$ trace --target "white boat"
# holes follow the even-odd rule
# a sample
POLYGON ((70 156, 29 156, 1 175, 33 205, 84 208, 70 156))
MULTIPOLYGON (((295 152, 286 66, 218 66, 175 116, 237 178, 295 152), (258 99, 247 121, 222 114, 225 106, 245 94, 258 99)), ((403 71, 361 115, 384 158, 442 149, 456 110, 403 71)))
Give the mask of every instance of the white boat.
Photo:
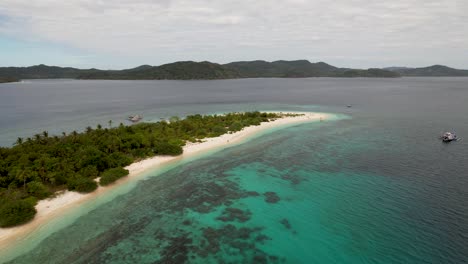
POLYGON ((443 142, 447 142, 456 141, 457 139, 457 137, 455 133, 449 132, 445 132, 441 137, 441 138, 443 142))
POLYGON ((142 116, 138 115, 132 115, 128 117, 128 120, 135 123, 140 121, 144 118, 142 116))

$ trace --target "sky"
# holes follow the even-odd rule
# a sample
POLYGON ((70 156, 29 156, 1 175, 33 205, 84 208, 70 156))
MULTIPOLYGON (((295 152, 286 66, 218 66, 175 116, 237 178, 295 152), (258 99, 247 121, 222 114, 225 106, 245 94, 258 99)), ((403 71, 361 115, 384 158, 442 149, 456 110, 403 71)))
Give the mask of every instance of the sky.
POLYGON ((181 60, 208 61, 220 63, 247 60, 285 60, 306 59, 312 62, 323 61, 336 66, 358 68, 397 66, 419 67, 439 64, 468 69, 468 0, 237 0, 233 1, 225 0, 0 0, 0 66, 27 66, 41 64, 87 68, 116 69, 131 68, 142 64, 159 65, 181 60))

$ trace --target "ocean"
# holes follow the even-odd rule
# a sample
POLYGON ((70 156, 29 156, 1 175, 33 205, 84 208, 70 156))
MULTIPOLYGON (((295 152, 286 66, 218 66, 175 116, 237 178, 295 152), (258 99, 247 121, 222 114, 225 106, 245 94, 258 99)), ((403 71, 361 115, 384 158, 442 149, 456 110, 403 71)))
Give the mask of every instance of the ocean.
POLYGON ((17 137, 27 137, 45 130, 57 135, 63 131, 82 130, 89 125, 126 122, 125 117, 131 114, 142 114, 146 121, 155 121, 177 115, 221 113, 231 111, 312 111, 334 113, 334 119, 267 131, 250 139, 245 143, 174 164, 146 174, 139 180, 118 188, 95 201, 83 205, 32 234, 27 241, 20 242, 14 252, 0 253, 0 262, 15 263, 468 263, 468 257, 468 92, 468 78, 409 78, 387 79, 355 78, 351 79, 308 78, 304 79, 253 79, 210 81, 107 81, 33 80, 22 83, 0 84, 0 146, 11 146, 17 137), (443 131, 454 131, 463 140, 446 144, 437 139, 443 131))

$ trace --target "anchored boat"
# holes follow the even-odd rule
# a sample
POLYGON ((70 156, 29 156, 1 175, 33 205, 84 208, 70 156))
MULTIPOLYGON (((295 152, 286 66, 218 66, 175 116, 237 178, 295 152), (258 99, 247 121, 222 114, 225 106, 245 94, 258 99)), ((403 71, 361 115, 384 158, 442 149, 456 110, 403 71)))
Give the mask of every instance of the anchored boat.
POLYGON ((456 141, 457 139, 457 137, 455 133, 449 132, 445 132, 441 137, 441 138, 443 142, 447 142, 456 141))
POLYGON ((143 117, 139 115, 132 115, 127 118, 127 119, 132 122, 134 123, 138 122, 143 119, 143 117))

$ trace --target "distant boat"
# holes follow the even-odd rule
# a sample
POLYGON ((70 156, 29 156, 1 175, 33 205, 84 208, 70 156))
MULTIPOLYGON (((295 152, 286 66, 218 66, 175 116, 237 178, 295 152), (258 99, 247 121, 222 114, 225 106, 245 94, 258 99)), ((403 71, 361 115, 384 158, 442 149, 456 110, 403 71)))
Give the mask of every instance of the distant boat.
POLYGON ((448 142, 455 141, 457 140, 457 137, 455 133, 450 132, 446 132, 441 136, 441 140, 444 142, 448 142))
POLYGON ((141 121, 143 118, 142 116, 138 115, 132 115, 130 116, 126 119, 134 123, 141 121))
POLYGON ((351 108, 353 106, 349 104, 349 105, 346 106, 349 108, 351 108))

